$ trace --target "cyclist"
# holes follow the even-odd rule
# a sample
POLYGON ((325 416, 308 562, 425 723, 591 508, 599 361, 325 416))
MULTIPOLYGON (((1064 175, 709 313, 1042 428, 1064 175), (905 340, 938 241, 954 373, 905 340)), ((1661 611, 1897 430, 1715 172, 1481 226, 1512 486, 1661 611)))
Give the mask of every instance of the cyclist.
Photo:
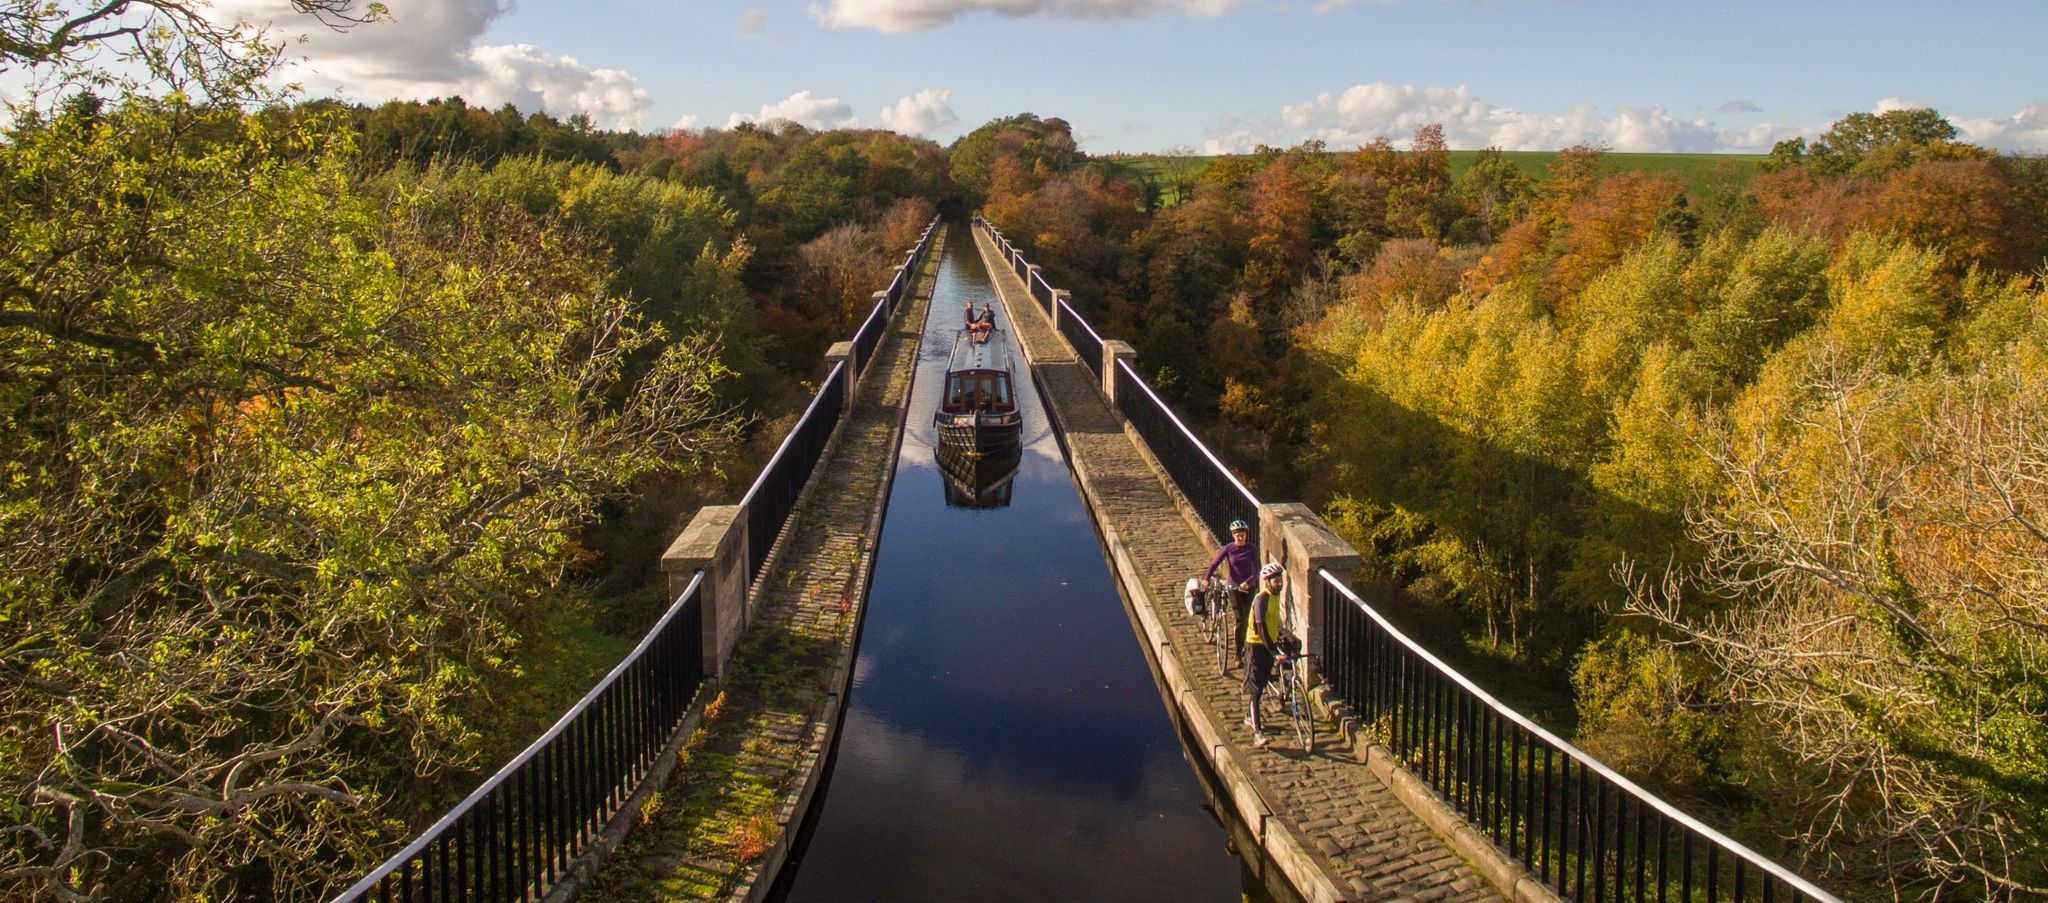
POLYGON ((1260 702, 1263 689, 1272 680, 1276 658, 1284 659, 1288 654, 1282 636, 1282 566, 1276 562, 1266 564, 1259 572, 1262 588, 1251 604, 1250 617, 1243 632, 1245 681, 1250 709, 1245 723, 1254 733, 1253 746, 1259 748, 1269 745, 1270 740, 1264 732, 1260 712, 1260 702))
POLYGON ((1235 613, 1232 634, 1235 638, 1233 660, 1241 660, 1244 652, 1244 634, 1241 629, 1249 611, 1257 573, 1256 550, 1248 545, 1249 529, 1247 522, 1239 517, 1228 525, 1233 540, 1217 552, 1204 576, 1205 580, 1213 578, 1219 566, 1228 561, 1227 575, 1233 609, 1235 613))

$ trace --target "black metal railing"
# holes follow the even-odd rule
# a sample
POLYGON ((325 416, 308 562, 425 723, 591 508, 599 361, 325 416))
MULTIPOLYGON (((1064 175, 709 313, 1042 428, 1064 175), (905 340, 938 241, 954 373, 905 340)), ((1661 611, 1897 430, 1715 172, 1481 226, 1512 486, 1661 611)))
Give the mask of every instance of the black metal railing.
POLYGON ((1385 618, 1326 570, 1317 570, 1315 604, 1320 605, 1321 629, 1315 643, 1322 675, 1332 690, 1406 767, 1533 876, 1567 899, 1605 901, 1840 901, 1804 879, 1681 812, 1499 702, 1395 629, 1385 618))
POLYGON ((1232 540, 1227 527, 1231 521, 1242 517, 1252 526, 1250 544, 1256 547, 1259 500, 1125 361, 1116 361, 1114 393, 1117 408, 1138 433, 1220 546, 1232 540))
POLYGON ((890 303, 885 299, 876 303, 866 319, 856 331, 852 340, 854 368, 855 374, 864 373, 883 337, 887 327, 890 303))
MULTIPOLYGON (((889 285, 885 291, 885 297, 884 304, 891 313, 901 302, 903 294, 910 279, 910 267, 906 264, 906 268, 895 272, 889 285)), ((911 257, 911 263, 915 262, 917 254, 913 253, 911 257)))
POLYGON ((1053 290, 1041 273, 1031 273, 1027 286, 1032 297, 1038 302, 1041 309, 1050 314, 1054 297, 1053 290))
POLYGON ((1070 304, 1061 301, 1057 315, 1059 330, 1081 359, 1099 379, 1103 372, 1103 340, 1070 304))
POLYGON ((520 901, 541 899, 559 882, 584 849, 598 837, 654 766, 689 710, 702 680, 701 570, 638 645, 550 729, 405 848, 336 898, 337 903, 365 900, 428 903, 436 901, 520 901))
POLYGON ((853 378, 843 362, 833 368, 802 416, 740 502, 748 521, 748 573, 750 582, 759 577, 774 543, 822 455, 828 440, 844 408, 845 380, 853 378))

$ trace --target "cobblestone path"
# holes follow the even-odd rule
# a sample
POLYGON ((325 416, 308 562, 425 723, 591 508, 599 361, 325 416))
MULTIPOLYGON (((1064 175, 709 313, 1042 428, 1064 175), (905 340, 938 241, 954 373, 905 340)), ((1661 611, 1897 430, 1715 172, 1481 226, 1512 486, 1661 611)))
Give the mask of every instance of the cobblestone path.
POLYGON ((758 894, 775 876, 760 874, 770 850, 787 843, 786 827, 802 815, 838 714, 840 679, 850 665, 866 574, 873 564, 872 523, 887 493, 914 374, 919 340, 941 254, 935 248, 919 271, 910 302, 900 305, 838 442, 819 465, 822 475, 780 539, 780 557, 756 588, 761 611, 745 629, 721 695, 707 707, 702 728, 686 743, 671 783, 579 897, 591 901, 739 901, 758 894))
POLYGON ((1498 892, 1426 826, 1351 751, 1332 744, 1308 756, 1279 742, 1263 750, 1250 747, 1250 731, 1242 723, 1248 708, 1237 671, 1227 678, 1216 673, 1210 648, 1178 601, 1183 583, 1206 568, 1213 551, 1179 509, 1099 393, 1095 375, 1079 362, 984 231, 976 228, 975 235, 1007 311, 1007 319, 1025 347, 1045 393, 1065 423, 1069 453, 1084 462, 1097 506, 1096 515, 1110 523, 1131 551, 1150 594, 1144 601, 1171 635, 1171 649, 1188 649, 1181 668, 1198 684, 1204 701, 1235 742, 1274 817, 1286 819, 1324 856, 1340 887, 1360 900, 1500 901, 1498 892))

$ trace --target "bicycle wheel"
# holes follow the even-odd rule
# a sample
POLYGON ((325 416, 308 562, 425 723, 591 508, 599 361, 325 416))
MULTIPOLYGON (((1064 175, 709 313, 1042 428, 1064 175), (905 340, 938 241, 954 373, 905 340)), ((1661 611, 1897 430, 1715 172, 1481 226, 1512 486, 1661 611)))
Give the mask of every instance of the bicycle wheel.
POLYGON ((1229 603, 1226 595, 1212 592, 1209 601, 1208 619, 1207 624, 1209 641, 1213 646, 1218 676, 1227 675, 1231 664, 1232 637, 1228 626, 1230 619, 1226 612, 1229 603))
POLYGON ((1298 666, 1290 669, 1288 681, 1290 706, 1295 734, 1300 749, 1305 753, 1313 752, 1315 737, 1315 720, 1312 701, 1308 695, 1302 676, 1302 672, 1298 666))

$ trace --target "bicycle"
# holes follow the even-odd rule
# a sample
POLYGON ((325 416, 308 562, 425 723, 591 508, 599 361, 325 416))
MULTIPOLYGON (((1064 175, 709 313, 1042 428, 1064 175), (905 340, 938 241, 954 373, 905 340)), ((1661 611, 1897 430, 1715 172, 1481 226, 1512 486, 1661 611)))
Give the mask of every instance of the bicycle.
POLYGON ((1297 652, 1275 660, 1275 682, 1279 695, 1278 701, 1282 711, 1289 719, 1299 747, 1304 753, 1313 753, 1316 728, 1312 701, 1308 692, 1305 670, 1297 665, 1305 656, 1297 652))
POLYGON ((1202 588, 1205 610, 1201 625, 1204 635, 1213 648, 1219 675, 1228 675, 1236 643, 1236 626, 1230 592, 1226 581, 1210 577, 1202 588))

